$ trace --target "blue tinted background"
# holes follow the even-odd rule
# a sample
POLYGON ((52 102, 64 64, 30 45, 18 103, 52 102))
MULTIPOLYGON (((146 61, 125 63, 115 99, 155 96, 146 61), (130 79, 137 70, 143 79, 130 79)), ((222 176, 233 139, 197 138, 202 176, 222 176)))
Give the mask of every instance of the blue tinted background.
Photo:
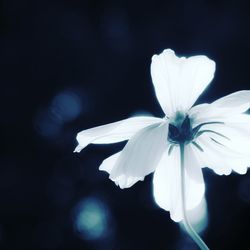
MULTIPOLYGON (((154 202, 152 194, 152 175, 128 190, 121 190, 109 180, 107 174, 98 171, 98 167, 104 158, 120 150, 125 143, 106 146, 90 146, 80 154, 71 153, 76 145, 75 135, 82 129, 119 120, 136 113, 148 112, 156 116, 163 116, 154 94, 149 69, 152 55, 166 48, 172 48, 180 55, 205 54, 217 62, 217 69, 214 81, 199 101, 211 101, 226 94, 242 89, 250 89, 249 69, 250 45, 250 13, 247 1, 146 1, 36 0, 2 0, 0 8, 0 72, 1 93, 0 104, 2 153, 0 159, 0 248, 4 250, 41 250, 45 249, 68 250, 131 250, 196 249, 176 223, 170 220, 168 213, 160 209, 154 202)), ((250 175, 218 176, 208 169, 204 169, 204 174, 208 207, 208 227, 202 236, 212 249, 246 249, 243 244, 249 242, 250 175)))

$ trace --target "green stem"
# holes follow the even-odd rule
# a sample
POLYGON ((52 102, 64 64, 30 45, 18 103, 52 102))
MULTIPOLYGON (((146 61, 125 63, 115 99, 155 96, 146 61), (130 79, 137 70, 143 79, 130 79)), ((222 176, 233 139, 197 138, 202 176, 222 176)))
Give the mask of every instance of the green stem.
POLYGON ((191 225, 188 219, 186 211, 187 211, 186 206, 186 202, 185 183, 185 178, 184 159, 184 144, 180 144, 180 151, 181 169, 181 195, 182 205, 183 219, 183 223, 186 230, 189 235, 195 242, 200 248, 202 250, 209 250, 209 249, 202 239, 199 236, 195 231, 191 225))

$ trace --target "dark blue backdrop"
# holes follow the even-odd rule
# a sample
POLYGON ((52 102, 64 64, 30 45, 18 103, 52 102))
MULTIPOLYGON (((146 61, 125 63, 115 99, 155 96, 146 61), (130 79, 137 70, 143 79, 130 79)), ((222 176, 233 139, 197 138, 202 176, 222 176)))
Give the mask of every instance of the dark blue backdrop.
MULTIPOLYGON (((249 63, 250 53, 250 12, 247 1, 208 1, 204 0, 176 1, 153 1, 35 0, 2 0, 0 8, 0 74, 1 92, 0 105, 1 127, 0 188, 0 250, 41 250, 45 249, 68 250, 135 250, 196 249, 181 231, 178 225, 170 220, 168 213, 160 209, 154 202, 152 194, 152 177, 150 176, 130 189, 121 191, 107 178, 107 174, 98 171, 98 167, 104 158, 119 150, 124 144, 105 146, 90 146, 80 154, 73 154, 76 133, 86 128, 119 120, 137 112, 149 112, 156 116, 163 116, 154 94, 149 69, 152 55, 166 48, 172 48, 180 55, 205 54, 217 62, 217 68, 215 78, 210 87, 200 99, 201 102, 214 100, 219 97, 240 89, 250 89, 249 63)), ((250 174, 242 176, 234 174, 226 177, 217 176, 211 171, 204 169, 209 219, 206 231, 201 235, 212 249, 246 249, 242 244, 249 242, 250 204, 250 174)))

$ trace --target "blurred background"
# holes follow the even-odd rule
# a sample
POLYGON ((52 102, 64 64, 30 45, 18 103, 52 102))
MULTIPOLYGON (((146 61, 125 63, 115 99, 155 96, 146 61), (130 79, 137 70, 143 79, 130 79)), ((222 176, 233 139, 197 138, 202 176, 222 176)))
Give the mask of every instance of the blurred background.
MULTIPOLYGON (((203 0, 177 1, 61 0, 1 0, 0 9, 0 90, 1 141, 2 147, 0 161, 0 250, 42 250, 46 249, 65 250, 187 250, 197 249, 184 233, 179 225, 170 219, 169 214, 155 204, 152 193, 152 175, 127 190, 119 190, 105 172, 97 170, 103 160, 123 147, 124 143, 102 146, 90 146, 79 154, 73 154, 77 132, 87 128, 116 121, 138 113, 149 113, 156 116, 163 115, 155 97, 150 75, 151 56, 167 48, 173 48, 178 55, 189 55, 205 54, 217 62, 217 69, 214 81, 199 101, 208 102, 234 91, 250 88, 249 63, 250 53, 250 9, 247 1, 209 1, 203 0)), ((206 216, 200 226, 201 235, 211 249, 247 249, 250 235, 250 173, 243 175, 218 176, 208 169, 203 169, 206 186, 207 210, 200 211, 206 216)))

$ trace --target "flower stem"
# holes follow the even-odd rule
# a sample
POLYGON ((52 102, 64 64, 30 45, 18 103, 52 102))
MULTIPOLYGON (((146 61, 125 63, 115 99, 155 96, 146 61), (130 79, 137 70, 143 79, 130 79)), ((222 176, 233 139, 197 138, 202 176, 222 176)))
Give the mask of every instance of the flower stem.
POLYGON ((186 202, 185 183, 185 178, 184 159, 184 148, 185 148, 184 144, 180 144, 180 151, 181 169, 181 195, 182 205, 183 219, 183 223, 186 230, 189 235, 195 242, 200 248, 202 250, 209 250, 209 249, 202 239, 199 236, 195 231, 189 221, 187 215, 186 210, 187 212, 186 206, 186 202))

